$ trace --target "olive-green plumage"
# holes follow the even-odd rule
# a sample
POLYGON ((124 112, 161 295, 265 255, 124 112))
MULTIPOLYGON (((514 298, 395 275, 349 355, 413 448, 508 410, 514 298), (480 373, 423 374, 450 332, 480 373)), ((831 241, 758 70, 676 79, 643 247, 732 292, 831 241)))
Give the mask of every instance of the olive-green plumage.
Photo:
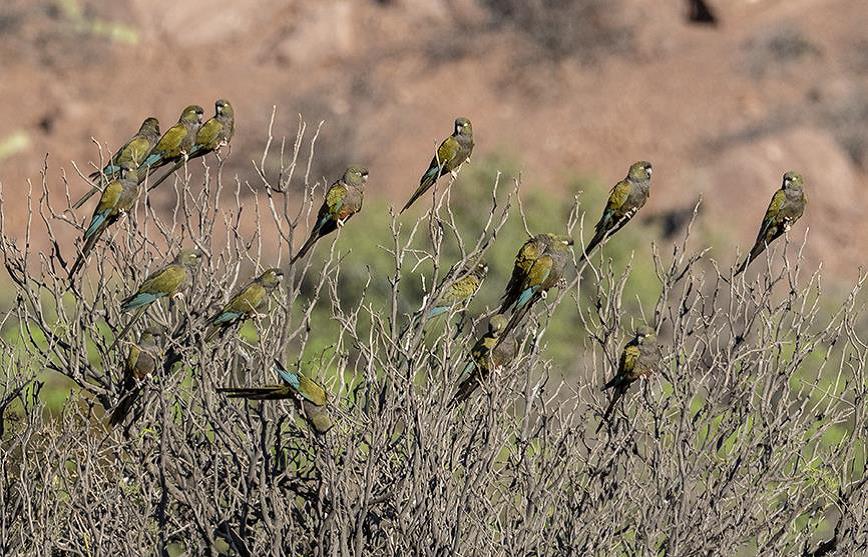
POLYGON ((234 134, 234 110, 230 102, 219 98, 215 104, 215 115, 199 127, 193 144, 186 158, 182 157, 164 174, 149 186, 149 191, 153 190, 184 165, 186 161, 198 158, 219 150, 230 142, 234 134))
POLYGON ((193 147, 197 133, 202 123, 204 109, 197 105, 189 105, 183 110, 178 122, 166 131, 149 153, 141 165, 150 171, 170 163, 189 156, 193 147))
POLYGON ((467 399, 480 383, 494 369, 506 365, 517 356, 518 345, 514 335, 505 332, 508 322, 507 316, 500 314, 495 314, 489 321, 488 331, 477 340, 470 353, 470 361, 465 368, 463 373, 464 379, 460 382, 451 404, 460 403, 467 399))
POLYGON ((279 362, 275 360, 274 369, 282 381, 282 385, 273 385, 261 387, 243 388, 218 388, 218 392, 224 393, 231 398, 243 398, 251 400, 271 400, 290 399, 301 406, 306 420, 318 433, 325 433, 333 425, 326 407, 328 403, 328 395, 324 387, 298 370, 294 371, 289 371, 279 362))
MULTIPOLYGON (((160 137, 160 129, 158 119, 149 116, 142 124, 138 132, 113 155, 102 171, 96 171, 89 176, 90 181, 97 181, 102 175, 109 179, 117 177, 123 169, 136 169, 142 164, 160 137)), ((78 209, 94 194, 100 189, 95 185, 73 205, 73 209, 78 209)))
POLYGON ((632 164, 626 177, 613 187, 602 215, 595 227, 595 235, 587 245, 584 252, 583 260, 590 256, 593 250, 608 237, 612 236, 631 220, 635 215, 645 204, 650 196, 652 165, 646 161, 640 161, 632 164))
POLYGON ((656 334, 653 328, 646 326, 642 326, 636 332, 632 340, 625 345, 620 356, 618 368, 616 375, 602 387, 602 390, 614 389, 613 397, 604 413, 597 431, 606 423, 617 402, 627 391, 632 384, 640 378, 652 373, 659 368, 662 358, 656 339, 656 334))
POLYGON ((364 196, 363 190, 368 178, 368 170, 362 166, 353 165, 346 170, 342 178, 331 185, 325 196, 324 202, 318 212, 316 221, 308 239, 291 261, 292 264, 303 257, 320 238, 334 231, 340 226, 361 210, 364 196))
POLYGON ((197 249, 186 249, 181 251, 171 263, 148 276, 135 293, 125 299, 121 304, 121 311, 126 312, 134 310, 136 312, 125 327, 116 337, 109 350, 115 346, 129 331, 136 321, 142 316, 149 305, 162 298, 172 296, 186 286, 190 281, 192 268, 198 265, 201 260, 203 253, 197 249))
POLYGON ((440 177, 455 170, 471 156, 474 145, 472 126, 468 118, 460 117, 455 120, 453 134, 443 141, 438 148, 427 170, 422 176, 418 187, 402 209, 401 214, 432 187, 440 177))
POLYGON ((781 188, 774 193, 763 220, 755 243, 749 255, 737 271, 736 275, 744 271, 750 263, 764 251, 769 244, 789 230, 792 225, 802 216, 807 203, 807 198, 804 192, 804 181, 801 175, 794 171, 790 171, 784 174, 781 188))
POLYGON ((540 295, 552 287, 562 278, 569 254, 569 246, 573 245, 572 237, 543 233, 530 238, 517 253, 512 274, 502 298, 500 313, 518 310, 533 304, 540 295))
POLYGON ((243 320, 254 316, 273 291, 279 286, 284 275, 280 269, 272 268, 267 270, 240 289, 229 301, 220 312, 209 320, 209 330, 206 336, 206 341, 209 341, 243 320))
POLYGON ((445 290, 429 310, 427 316, 431 318, 447 312, 450 308, 469 300, 475 295, 486 276, 488 272, 488 265, 484 262, 479 262, 471 272, 448 285, 445 290))
POLYGON ((137 399, 140 389, 141 382, 156 371, 161 358, 161 352, 158 343, 165 331, 158 327, 149 327, 143 331, 137 342, 133 343, 130 347, 124 370, 122 389, 123 394, 112 412, 110 419, 110 425, 115 426, 123 422, 137 399))
MULTIPOLYGON (((125 165, 120 177, 109 183, 102 192, 99 202, 94 210, 90 223, 83 236, 84 243, 78 256, 69 273, 71 279, 82 268, 88 256, 98 240, 107 228, 116 222, 125 214, 131 210, 140 192, 139 185, 139 175, 136 170, 128 169, 125 165)), ((132 164, 125 161, 124 165, 132 164)))

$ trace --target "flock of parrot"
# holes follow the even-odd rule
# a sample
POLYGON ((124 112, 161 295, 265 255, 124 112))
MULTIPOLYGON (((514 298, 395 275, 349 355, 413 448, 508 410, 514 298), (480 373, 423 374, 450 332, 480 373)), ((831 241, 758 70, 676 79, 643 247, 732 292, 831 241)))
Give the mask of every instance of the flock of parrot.
MULTIPOLYGON (((73 207, 80 208, 95 192, 101 195, 82 238, 78 257, 69 272, 71 280, 80 271, 103 232, 133 207, 143 188, 152 191, 188 161, 218 151, 231 141, 234 131, 234 112, 231 103, 222 99, 215 102, 215 115, 203 123, 204 110, 196 104, 184 108, 177 123, 161 135, 157 118, 147 118, 136 133, 100 169, 89 176, 94 185, 73 207), (147 178, 163 167, 169 168, 152 181, 147 178)), ((537 302, 544 299, 551 288, 563 285, 574 239, 568 236, 544 233, 529 238, 519 249, 498 312, 489 319, 487 332, 473 345, 450 404, 457 405, 468 399, 492 371, 507 364, 518 355, 517 329, 537 302)), ((299 405, 313 430, 323 434, 334 425, 328 412, 329 396, 324 388, 299 370, 291 371, 275 360, 273 368, 282 381, 279 385, 248 388, 220 388, 227 396, 257 400, 290 399, 299 405)), ((613 186, 591 241, 581 249, 580 264, 631 220, 646 203, 650 195, 652 164, 644 160, 631 164, 625 178, 613 186)), ((112 426, 123 423, 134 406, 145 379, 177 362, 162 349, 167 333, 156 325, 147 325, 129 349, 121 389, 122 395, 109 416, 112 426)), ((145 314, 150 304, 175 296, 187 286, 204 253, 196 249, 182 249, 170 263, 148 276, 135 292, 122 301, 119 309, 133 314, 108 349, 113 349, 145 314)), ((362 207, 368 169, 353 164, 327 191, 307 240, 291 259, 291 265, 306 255, 320 239, 345 225, 362 207)), ((204 342, 213 342, 259 313, 282 280, 284 271, 272 267, 239 289, 224 307, 204 322, 204 342)), ((784 174, 781 188, 774 193, 762 222, 754 245, 735 274, 743 272, 772 242, 783 234, 801 217, 807 204, 801 175, 791 171, 784 174)), ((661 360, 654 327, 641 326, 624 347, 614 377, 602 387, 614 393, 599 425, 608 423, 617 402, 635 381, 653 372, 661 360)), ((407 210, 445 175, 455 177, 461 165, 470 158, 474 145, 471 121, 462 117, 455 119, 453 133, 442 142, 401 213, 407 210)), ((489 271, 486 262, 476 260, 416 315, 434 318, 474 298, 489 271)))

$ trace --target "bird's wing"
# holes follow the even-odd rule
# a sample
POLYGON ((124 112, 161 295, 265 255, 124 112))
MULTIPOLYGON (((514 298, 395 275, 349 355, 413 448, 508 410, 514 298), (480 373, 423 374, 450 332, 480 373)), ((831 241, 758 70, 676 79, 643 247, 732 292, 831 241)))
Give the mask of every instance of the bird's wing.
POLYGON ((120 164, 124 162, 130 162, 137 166, 141 165, 153 146, 147 137, 140 136, 136 136, 126 145, 116 163, 120 164))
POLYGON ((449 163, 456 158, 461 148, 459 141, 454 136, 450 136, 442 142, 437 151, 436 156, 436 161, 438 161, 440 167, 448 167, 449 163))
POLYGON ((612 211, 616 213, 619 213, 626 203, 632 191, 631 184, 626 180, 622 180, 615 185, 612 189, 609 196, 606 207, 606 211, 612 211))
POLYGON ((194 149, 198 152, 205 150, 214 150, 218 145, 223 128, 223 123, 216 118, 211 118, 203 124, 197 132, 194 149))
POLYGON ((169 156, 173 156, 178 154, 181 146, 188 133, 187 127, 182 124, 175 124, 161 137, 154 149, 154 151, 165 154, 169 156))
POLYGON ((342 212, 341 210, 344 204, 344 200, 348 193, 348 187, 341 182, 339 182, 331 186, 326 195, 324 206, 327 210, 327 214, 334 220, 340 220, 342 217, 342 212))
POLYGON ((779 214, 785 203, 786 199, 786 194, 781 188, 773 195, 763 220, 757 238, 758 243, 765 241, 770 229, 777 223, 779 214))
POLYGON ((139 293, 150 293, 171 294, 181 285, 186 277, 186 270, 182 265, 176 264, 170 264, 149 276, 142 284, 139 289, 139 293))

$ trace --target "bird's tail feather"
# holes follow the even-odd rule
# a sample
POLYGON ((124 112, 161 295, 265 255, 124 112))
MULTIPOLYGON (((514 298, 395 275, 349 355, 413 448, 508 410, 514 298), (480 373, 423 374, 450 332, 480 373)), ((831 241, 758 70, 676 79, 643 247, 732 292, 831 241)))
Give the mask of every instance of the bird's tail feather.
POLYGON ((305 243, 295 255, 291 259, 290 264, 294 264, 298 260, 304 257, 306 254, 313 246, 319 238, 319 231, 320 227, 318 226, 311 231, 311 235, 305 243))
POLYGON ((138 308, 133 316, 124 328, 116 336, 109 348, 107 352, 111 352, 114 348, 129 332, 133 326, 142 316, 146 310, 148 306, 144 306, 138 308))
POLYGON ((116 426, 124 422, 133 406, 138 399, 140 388, 137 387, 124 395, 112 411, 109 421, 111 426, 116 426))
MULTIPOLYGON (((85 202, 96 193, 100 191, 100 188, 96 185, 94 185, 75 202, 72 207, 73 209, 77 209, 84 205, 85 202)), ((97 176, 94 179, 91 174, 91 180, 95 181, 99 178, 100 174, 96 173, 97 176)))
POLYGON ((82 269, 87 259, 100 235, 96 235, 87 239, 81 251, 69 272, 69 277, 71 281, 77 273, 82 269))
POLYGON ((153 183, 148 185, 148 192, 152 191, 160 185, 167 179, 183 166, 185 161, 182 159, 173 165, 169 170, 153 183))
POLYGON ((602 418, 595 431, 596 434, 602 429, 603 425, 609 423, 609 419, 617 403, 621 398, 626 391, 623 387, 619 387, 614 393, 611 400, 603 414, 602 418))
POLYGON ((251 400, 276 400, 289 398, 288 394, 285 388, 281 386, 269 386, 265 387, 233 388, 224 387, 218 388, 217 391, 226 395, 230 398, 243 398, 251 400))

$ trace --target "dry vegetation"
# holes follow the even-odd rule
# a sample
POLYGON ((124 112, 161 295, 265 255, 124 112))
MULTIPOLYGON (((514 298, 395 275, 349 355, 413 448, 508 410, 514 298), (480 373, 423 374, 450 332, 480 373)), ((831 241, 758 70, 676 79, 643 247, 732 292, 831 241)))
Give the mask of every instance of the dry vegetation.
MULTIPOLYGON (((383 214, 392 240, 379 248, 393 261, 390 274, 367 273, 366 285, 350 303, 341 294, 342 273, 367 264, 322 240, 313 259, 289 272, 266 317, 216 344, 179 344, 252 272, 288 262, 290 246, 299 244, 323 189, 306 172, 314 155, 312 132, 301 127, 293 150, 274 141, 262 161, 261 183, 225 182, 220 166, 205 167, 203 179, 188 176, 154 195, 178 198, 175 210, 163 216, 144 201, 96 250, 82 284, 67 292, 66 267, 75 254, 57 244, 53 252, 33 253, 27 236, 13 238, 4 226, 0 253, 14 285, 15 307, 5 315, 0 396, 2 451, 0 462, 0 553, 22 555, 230 554, 235 555, 800 555, 855 555, 868 550, 865 461, 868 346, 857 331, 864 275, 840 301, 823 297, 819 273, 802 267, 798 248, 778 246, 755 282, 734 279, 682 239, 656 252, 653 263, 659 283, 659 299, 641 315, 626 315, 624 293, 632 268, 614 267, 599 256, 525 327, 521 357, 499 371, 462 407, 448 404, 485 315, 451 313, 446 327, 412 316, 398 303, 404 277, 422 275, 429 290, 422 306, 478 255, 487 253, 507 219, 523 219, 514 184, 492 184, 491 204, 472 230, 459 230, 447 196, 440 197, 436 212, 412 223, 383 214), (185 297, 148 312, 175 333, 169 345, 182 353, 184 363, 148 381, 135 420, 125 428, 109 429, 104 415, 117 401, 124 353, 105 351, 126 317, 117 314, 118 301, 180 246, 197 245, 208 255, 185 297), (294 363, 318 332, 310 326, 313 311, 325 311, 339 326, 330 349, 305 364, 307 372, 329 387, 335 427, 325 435, 311 433, 290 402, 246 403, 221 397, 216 386, 272 384, 271 359, 294 363), (594 433, 607 400, 598 387, 611 375, 630 327, 644 321, 658 328, 665 355, 658 374, 630 391, 611 426, 594 433), (573 311, 582 325, 574 332, 578 376, 566 376, 546 358, 546 314, 573 311), (49 413, 40 394, 46 371, 68 377, 77 385, 60 411, 49 413), (294 209, 284 192, 304 186, 305 205, 294 209), (256 221, 249 233, 238 226, 242 209, 256 221), (457 260, 442 257, 447 243, 462 256, 457 260)), ((28 191, 29 226, 58 238, 79 234, 81 217, 49 204, 47 192, 61 185, 44 181, 28 191)), ((550 230, 580 235, 578 203, 567 222, 550 230)), ((350 222, 341 233, 367 237, 350 222)))

